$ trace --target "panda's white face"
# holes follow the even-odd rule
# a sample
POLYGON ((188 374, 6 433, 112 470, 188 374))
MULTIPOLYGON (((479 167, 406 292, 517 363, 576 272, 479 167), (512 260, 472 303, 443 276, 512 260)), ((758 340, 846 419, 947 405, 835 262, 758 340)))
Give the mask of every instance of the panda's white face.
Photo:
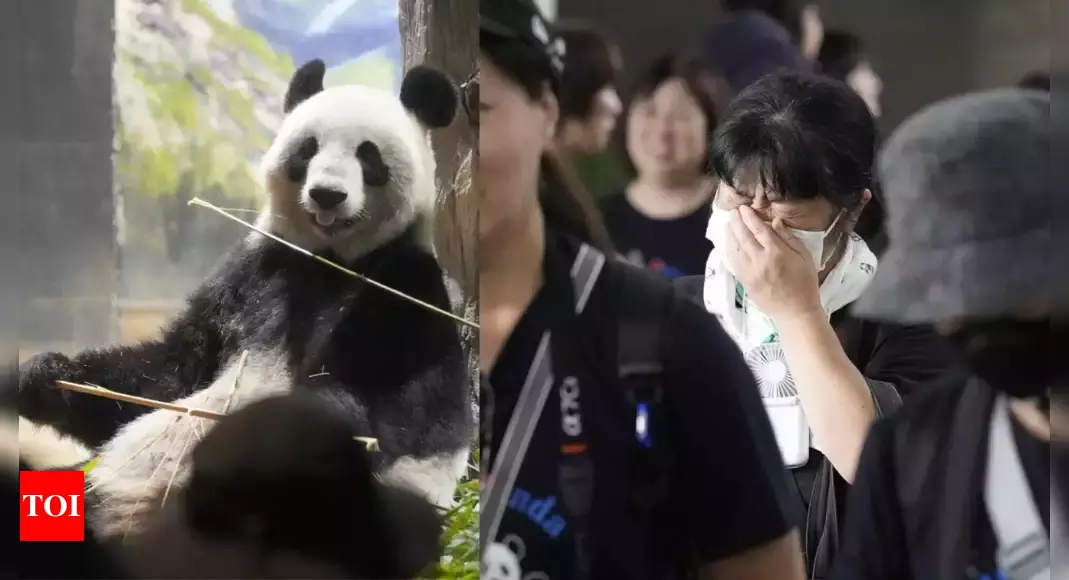
POLYGON ((262 167, 270 198, 260 226, 311 251, 332 249, 347 260, 353 259, 400 235, 418 218, 433 211, 435 200, 434 161, 426 131, 394 94, 368 87, 344 86, 322 90, 296 105, 287 115, 273 144, 265 156, 262 167))

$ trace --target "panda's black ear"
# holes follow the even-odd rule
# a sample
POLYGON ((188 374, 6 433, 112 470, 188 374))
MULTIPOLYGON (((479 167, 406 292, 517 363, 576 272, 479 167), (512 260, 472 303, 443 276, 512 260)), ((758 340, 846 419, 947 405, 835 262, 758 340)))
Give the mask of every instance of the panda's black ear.
POLYGON ((455 86, 447 76, 435 69, 420 65, 412 68, 407 72, 403 80, 400 92, 400 99, 403 105, 407 109, 425 126, 432 129, 445 127, 451 124, 456 115, 459 98, 455 86))
POLYGON ((324 61, 317 58, 304 64, 296 71, 289 84, 284 100, 283 112, 288 115, 297 105, 323 90, 326 67, 324 61))

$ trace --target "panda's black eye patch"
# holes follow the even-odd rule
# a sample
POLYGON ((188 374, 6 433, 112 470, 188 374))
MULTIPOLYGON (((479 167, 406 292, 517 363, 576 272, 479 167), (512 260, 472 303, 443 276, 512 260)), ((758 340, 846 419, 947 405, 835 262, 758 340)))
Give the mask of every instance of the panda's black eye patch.
POLYGON ((315 137, 308 137, 302 142, 297 150, 297 156, 306 161, 310 160, 315 156, 318 151, 318 143, 315 137))
POLYGON ((299 184, 303 183, 306 179, 308 166, 311 160, 318 153, 318 143, 315 137, 308 137, 302 141, 296 150, 288 158, 285 163, 286 173, 290 181, 299 184))
POLYGON ((356 157, 360 161, 363 171, 363 179, 366 185, 374 187, 381 187, 386 185, 389 179, 389 170, 383 160, 380 149, 373 143, 369 141, 364 141, 356 148, 356 157))

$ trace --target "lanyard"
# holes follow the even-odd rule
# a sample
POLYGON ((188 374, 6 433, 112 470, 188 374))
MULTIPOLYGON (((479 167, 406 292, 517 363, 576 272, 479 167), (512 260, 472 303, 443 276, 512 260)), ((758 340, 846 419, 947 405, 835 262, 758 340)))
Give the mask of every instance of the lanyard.
MULTIPOLYGON (((480 543, 483 550, 496 539, 511 493, 534 432, 556 380, 554 374, 554 352, 561 353, 557 358, 564 357, 564 348, 552 348, 552 331, 545 331, 542 336, 496 456, 489 459, 484 449, 484 457, 493 467, 481 493, 480 543)), ((583 578, 588 575, 589 562, 586 527, 592 490, 592 470, 582 434, 582 421, 578 401, 578 383, 566 380, 561 388, 563 442, 561 448, 559 475, 562 498, 569 513, 577 555, 578 577, 583 578)), ((583 243, 570 270, 570 281, 559 280, 572 296, 575 308, 566 315, 575 321, 585 308, 606 260, 605 255, 583 243)), ((483 425, 492 424, 493 400, 492 389, 486 389, 490 401, 489 410, 484 403, 483 425)), ((558 280, 552 272, 547 272, 547 286, 556 287, 558 280)), ((483 437, 488 440, 493 434, 484 429, 483 437)))

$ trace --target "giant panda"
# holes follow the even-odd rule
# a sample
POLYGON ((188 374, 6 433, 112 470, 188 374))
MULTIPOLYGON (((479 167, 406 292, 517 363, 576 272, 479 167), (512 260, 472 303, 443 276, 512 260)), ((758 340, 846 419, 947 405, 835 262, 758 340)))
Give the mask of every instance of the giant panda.
POLYGON ((413 492, 377 481, 372 474, 371 454, 353 436, 352 424, 343 410, 305 390, 260 400, 225 417, 192 449, 190 483, 173 495, 140 532, 127 538, 120 548, 126 568, 141 578, 304 578, 385 579, 414 578, 438 560, 442 521, 434 506, 413 492))
MULTIPOLYGON (((65 380, 219 413, 232 412, 258 400, 297 389, 310 391, 345 412, 357 432, 378 439, 381 459, 376 469, 380 479, 415 491, 440 507, 451 503, 458 479, 465 471, 473 435, 472 396, 457 322, 329 267, 254 232, 190 295, 183 311, 165 327, 159 340, 89 350, 70 357, 57 353, 38 355, 19 370, 16 405, 28 431, 58 434, 92 449, 97 463, 87 476, 87 515, 95 532, 106 538, 135 531, 158 508, 162 490, 183 487, 189 476, 188 453, 212 426, 213 421, 58 389, 55 380, 65 380)), ((458 104, 454 85, 444 75, 426 66, 413 68, 404 77, 399 95, 363 86, 323 87, 324 63, 315 59, 296 70, 284 97, 284 120, 261 165, 267 200, 257 224, 261 229, 442 310, 451 308, 442 270, 433 252, 431 227, 436 198, 435 165, 427 131, 450 125, 458 104)), ((61 446, 65 453, 36 458, 39 466, 61 466, 86 457, 61 446)), ((36 443, 20 435, 20 450, 36 443)))
MULTIPOLYGON (((412 578, 438 560, 441 519, 432 505, 415 493, 379 482, 372 476, 370 454, 353 436, 352 423, 341 409, 305 390, 260 400, 224 417, 192 450, 190 484, 173 492, 168 502, 145 522, 142 531, 104 544, 87 528, 84 542, 28 543, 6 553, 16 557, 12 563, 0 558, 0 576, 26 578, 339 578, 359 579, 412 578)), ((12 469, 17 453, 13 434, 14 416, 0 409, 0 457, 11 464, 0 476, 0 487, 13 494, 18 485, 12 469)), ((19 457, 19 470, 34 469, 33 457, 19 457)))

